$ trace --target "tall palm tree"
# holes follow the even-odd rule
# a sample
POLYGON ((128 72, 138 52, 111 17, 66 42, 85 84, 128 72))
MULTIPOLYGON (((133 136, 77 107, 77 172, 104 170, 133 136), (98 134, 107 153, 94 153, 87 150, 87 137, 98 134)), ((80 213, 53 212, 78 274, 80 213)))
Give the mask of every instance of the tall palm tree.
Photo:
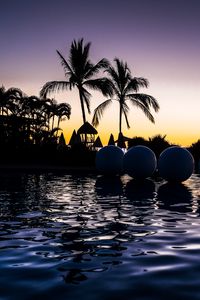
POLYGON ((82 113, 83 122, 85 124, 86 120, 85 105, 89 114, 90 112, 90 101, 91 95, 87 89, 88 88, 95 90, 101 91, 105 97, 111 94, 111 90, 106 77, 99 78, 93 77, 101 70, 108 67, 109 63, 105 58, 102 59, 95 64, 92 63, 89 58, 89 53, 91 44, 89 43, 84 44, 83 39, 77 40, 79 41, 74 40, 71 45, 69 57, 68 59, 65 59, 63 55, 57 50, 57 53, 61 61, 65 73, 66 81, 51 81, 46 83, 42 88, 40 92, 40 97, 45 97, 49 94, 61 90, 70 90, 75 87, 78 89, 82 113))
POLYGON ((142 110, 149 120, 154 123, 154 118, 150 111, 151 106, 156 112, 159 110, 159 106, 157 100, 153 97, 149 95, 141 93, 138 93, 140 87, 148 87, 148 80, 144 78, 140 77, 132 77, 131 72, 127 65, 127 63, 122 61, 117 58, 114 58, 115 66, 109 66, 106 70, 106 72, 109 76, 109 83, 115 97, 116 98, 111 98, 107 100, 102 103, 95 109, 92 124, 97 127, 102 116, 104 111, 112 102, 114 100, 118 101, 119 105, 119 133, 123 132, 122 131, 122 116, 124 116, 128 128, 130 128, 128 117, 129 107, 126 101, 130 101, 134 105, 142 110))

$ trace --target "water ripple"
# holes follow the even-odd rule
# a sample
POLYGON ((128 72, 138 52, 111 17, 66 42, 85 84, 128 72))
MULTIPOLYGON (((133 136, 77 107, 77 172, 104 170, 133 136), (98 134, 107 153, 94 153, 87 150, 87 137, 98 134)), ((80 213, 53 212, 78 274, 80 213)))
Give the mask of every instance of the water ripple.
POLYGON ((199 189, 200 179, 196 174, 183 184, 174 185, 163 182, 148 180, 140 182, 131 179, 127 176, 110 178, 92 175, 84 176, 48 173, 50 174, 0 174, 0 181, 0 296, 1 300, 32 299, 38 298, 47 299, 82 299, 84 294, 86 300, 111 299, 165 299, 169 299, 169 290, 172 299, 197 299, 200 292, 200 269, 199 202, 200 196, 199 189))

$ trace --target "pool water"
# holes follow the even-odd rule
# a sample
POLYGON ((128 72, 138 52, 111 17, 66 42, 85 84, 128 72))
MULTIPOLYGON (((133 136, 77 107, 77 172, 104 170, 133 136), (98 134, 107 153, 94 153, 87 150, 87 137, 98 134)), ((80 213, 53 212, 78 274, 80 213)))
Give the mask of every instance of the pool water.
POLYGON ((172 185, 160 180, 149 180, 139 183, 127 176, 109 178, 93 175, 58 174, 54 173, 41 174, 21 173, 6 173, 0 175, 0 300, 33 299, 70 299, 74 300, 141 299, 155 300, 159 299, 200 299, 200 217, 199 212, 200 188, 200 179, 198 175, 194 175, 183 184, 172 185))

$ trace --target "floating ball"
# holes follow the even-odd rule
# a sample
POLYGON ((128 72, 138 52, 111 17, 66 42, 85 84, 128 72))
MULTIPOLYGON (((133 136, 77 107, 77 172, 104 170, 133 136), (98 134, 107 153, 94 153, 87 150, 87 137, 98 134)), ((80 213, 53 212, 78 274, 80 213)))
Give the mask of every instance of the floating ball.
POLYGON ((155 154, 152 150, 145 146, 135 146, 131 148, 125 153, 123 162, 124 166, 124 171, 130 176, 136 179, 144 179, 151 176, 154 172, 156 168, 157 163, 155 154))
POLYGON ((111 174, 116 175, 121 173, 123 168, 123 159, 124 153, 121 148, 118 147, 113 145, 109 145, 102 148, 97 152, 96 157, 96 169, 102 174, 111 174))
POLYGON ((194 161, 193 157, 189 151, 184 148, 178 147, 179 146, 174 146, 166 149, 162 152, 159 158, 158 163, 158 169, 160 176, 164 178, 165 180, 175 182, 182 182, 186 180, 192 175, 194 168, 194 161))

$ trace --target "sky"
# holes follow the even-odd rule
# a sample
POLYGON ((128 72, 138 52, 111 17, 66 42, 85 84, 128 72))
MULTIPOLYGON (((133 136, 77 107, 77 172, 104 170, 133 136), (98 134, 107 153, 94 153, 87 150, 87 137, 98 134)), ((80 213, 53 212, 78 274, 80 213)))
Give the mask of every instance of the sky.
MULTIPOLYGON (((141 90, 141 92, 154 96, 160 104, 160 110, 157 114, 152 111, 155 118, 155 124, 151 123, 138 108, 131 107, 129 114, 130 130, 126 128, 125 120, 123 120, 123 134, 129 137, 140 136, 147 138, 158 134, 165 135, 167 140, 173 143, 186 146, 200 139, 200 41, 199 37, 200 25, 200 0, 103 0, 99 1, 91 0, 51 0, 0 0, 0 34, 1 38, 0 47, 0 85, 4 85, 6 88, 15 87, 21 88, 26 94, 38 96, 42 87, 47 81, 56 80, 65 80, 64 72, 56 52, 57 48, 67 59, 72 40, 82 38, 87 42, 91 42, 90 59, 95 63, 103 57, 107 58, 113 64, 113 58, 117 57, 127 62, 133 76, 148 78, 150 88, 141 90)), ((75 90, 50 95, 59 102, 68 102, 72 108, 72 114, 70 120, 64 121, 61 126, 68 143, 73 130, 79 128, 82 124, 82 118, 78 94, 75 90)), ((113 103, 105 113, 97 130, 104 144, 106 144, 111 132, 117 138, 119 118, 119 107, 113 103)), ((105 99, 100 93, 92 92, 91 107, 92 112, 105 99)), ((87 114, 87 120, 91 123, 92 115, 87 114)))

